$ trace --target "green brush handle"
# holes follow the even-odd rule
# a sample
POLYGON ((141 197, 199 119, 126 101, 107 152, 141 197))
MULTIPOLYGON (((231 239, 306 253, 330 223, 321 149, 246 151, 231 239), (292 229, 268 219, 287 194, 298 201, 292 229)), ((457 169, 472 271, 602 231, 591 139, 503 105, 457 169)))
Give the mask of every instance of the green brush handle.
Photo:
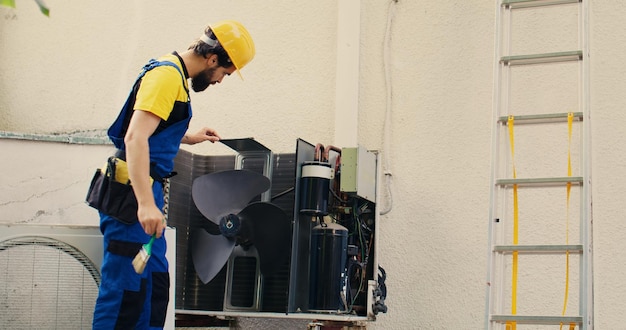
POLYGON ((143 247, 149 256, 150 254, 151 256, 151 252, 152 246, 156 238, 155 234, 153 234, 149 242, 148 243, 143 245, 143 247))

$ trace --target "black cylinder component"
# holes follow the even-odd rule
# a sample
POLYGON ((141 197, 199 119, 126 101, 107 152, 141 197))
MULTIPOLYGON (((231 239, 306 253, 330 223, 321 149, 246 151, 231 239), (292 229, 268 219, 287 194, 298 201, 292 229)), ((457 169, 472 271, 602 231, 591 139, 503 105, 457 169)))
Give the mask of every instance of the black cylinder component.
POLYGON ((330 180, 332 176, 332 170, 329 163, 316 161, 302 163, 302 168, 300 201, 299 210, 301 213, 318 216, 328 214, 330 180))
POLYGON ((314 311, 322 311, 333 312, 344 310, 344 304, 342 296, 346 274, 347 245, 348 231, 345 227, 335 223, 327 224, 323 223, 312 228, 310 265, 309 310, 314 311))

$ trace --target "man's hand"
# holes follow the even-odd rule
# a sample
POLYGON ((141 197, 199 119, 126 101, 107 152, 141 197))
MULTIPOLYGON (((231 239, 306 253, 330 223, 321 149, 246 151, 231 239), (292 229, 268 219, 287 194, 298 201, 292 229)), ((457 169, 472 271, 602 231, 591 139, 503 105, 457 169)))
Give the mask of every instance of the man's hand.
POLYGON ((166 226, 165 218, 163 214, 153 203, 152 205, 139 206, 137 215, 140 223, 144 230, 147 235, 151 235, 155 234, 156 238, 160 238, 166 226))
POLYGON ((200 130, 194 134, 186 133, 181 142, 190 145, 200 143, 205 141, 209 141, 213 143, 220 140, 221 138, 215 130, 207 127, 205 127, 200 130))

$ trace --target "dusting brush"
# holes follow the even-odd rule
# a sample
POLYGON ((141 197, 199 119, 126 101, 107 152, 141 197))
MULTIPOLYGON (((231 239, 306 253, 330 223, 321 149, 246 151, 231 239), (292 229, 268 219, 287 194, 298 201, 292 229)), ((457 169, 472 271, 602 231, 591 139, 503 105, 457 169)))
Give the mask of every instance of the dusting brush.
POLYGON ((137 274, 142 274, 151 255, 151 251, 153 243, 156 237, 153 235, 148 243, 143 245, 141 250, 137 254, 133 260, 132 263, 134 269, 137 274))

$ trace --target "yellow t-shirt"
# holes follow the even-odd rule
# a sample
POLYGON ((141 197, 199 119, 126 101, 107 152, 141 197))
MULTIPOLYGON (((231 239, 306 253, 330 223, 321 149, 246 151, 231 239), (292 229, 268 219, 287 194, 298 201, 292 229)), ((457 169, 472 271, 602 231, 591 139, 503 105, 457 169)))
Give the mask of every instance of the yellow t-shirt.
POLYGON ((150 112, 164 120, 168 119, 176 103, 189 103, 187 80, 181 77, 181 72, 184 72, 180 61, 176 55, 171 54, 162 57, 157 60, 162 61, 168 61, 174 63, 180 68, 180 72, 172 66, 164 65, 157 67, 147 72, 142 79, 141 84, 137 93, 134 108, 134 110, 141 110, 150 112))

